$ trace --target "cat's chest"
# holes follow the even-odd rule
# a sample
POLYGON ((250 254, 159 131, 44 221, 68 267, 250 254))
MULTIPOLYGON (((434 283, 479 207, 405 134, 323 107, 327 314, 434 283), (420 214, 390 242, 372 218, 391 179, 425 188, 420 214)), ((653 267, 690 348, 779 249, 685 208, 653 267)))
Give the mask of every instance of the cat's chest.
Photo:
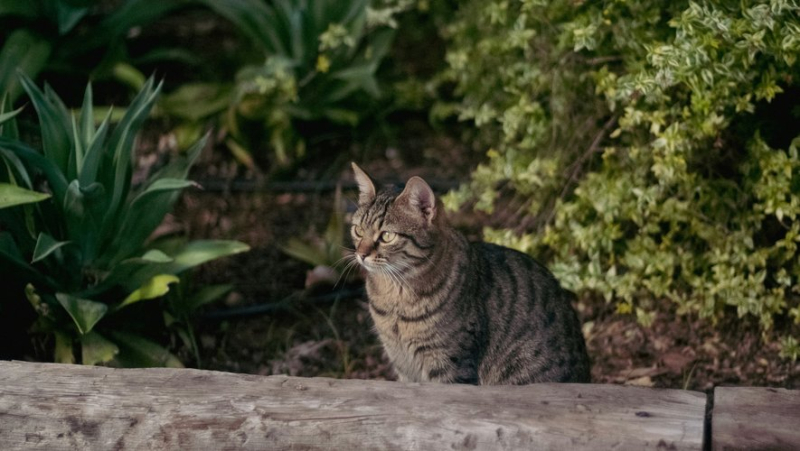
POLYGON ((406 298, 400 297, 397 292, 394 296, 386 296, 385 292, 381 294, 371 293, 368 285, 368 294, 370 298, 370 313, 382 343, 397 372, 404 380, 415 381, 423 381, 428 380, 427 369, 437 366, 438 357, 426 352, 417 351, 424 347, 431 336, 435 334, 438 326, 435 321, 408 321, 409 317, 415 316, 420 303, 420 299, 406 298))

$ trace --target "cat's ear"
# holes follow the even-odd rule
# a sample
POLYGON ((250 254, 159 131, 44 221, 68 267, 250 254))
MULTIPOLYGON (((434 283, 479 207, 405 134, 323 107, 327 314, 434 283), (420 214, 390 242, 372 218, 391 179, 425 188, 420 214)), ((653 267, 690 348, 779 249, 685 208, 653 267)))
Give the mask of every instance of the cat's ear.
POLYGON ((359 188, 359 204, 367 204, 373 201, 376 195, 374 184, 368 175, 358 166, 353 162, 351 163, 355 178, 359 188))
POLYGON ((436 214, 436 201, 433 191, 427 183, 422 178, 415 176, 408 180, 404 190, 398 197, 398 199, 408 203, 412 210, 420 212, 430 225, 436 214))

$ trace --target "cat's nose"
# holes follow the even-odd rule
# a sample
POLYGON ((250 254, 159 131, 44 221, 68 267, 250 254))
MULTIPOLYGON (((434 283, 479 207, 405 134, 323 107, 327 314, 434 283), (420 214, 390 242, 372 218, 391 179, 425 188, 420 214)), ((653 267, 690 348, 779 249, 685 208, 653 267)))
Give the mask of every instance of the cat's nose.
POLYGON ((369 254, 365 253, 357 252, 356 254, 358 258, 362 261, 366 259, 368 255, 369 254))

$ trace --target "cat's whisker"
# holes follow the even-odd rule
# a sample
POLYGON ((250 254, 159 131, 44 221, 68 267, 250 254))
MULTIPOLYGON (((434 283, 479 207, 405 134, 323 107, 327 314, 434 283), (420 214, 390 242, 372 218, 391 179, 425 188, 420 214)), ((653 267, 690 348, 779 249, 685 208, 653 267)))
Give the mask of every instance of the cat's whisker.
POLYGON ((348 274, 355 268, 358 267, 358 263, 355 258, 351 259, 340 273, 339 277, 334 285, 334 288, 338 286, 340 282, 348 280, 347 279, 348 274))
POLYGON ((332 266, 334 269, 341 264, 348 260, 353 261, 357 260, 355 254, 349 254, 344 256, 335 262, 332 266))

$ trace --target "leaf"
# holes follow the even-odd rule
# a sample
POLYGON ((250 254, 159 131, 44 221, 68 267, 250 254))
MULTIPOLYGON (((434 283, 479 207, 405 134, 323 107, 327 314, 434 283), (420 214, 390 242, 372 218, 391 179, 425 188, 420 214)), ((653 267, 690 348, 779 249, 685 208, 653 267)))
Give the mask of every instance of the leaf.
POLYGON ((139 288, 128 295, 123 302, 116 307, 116 311, 125 306, 142 300, 153 299, 164 295, 170 291, 169 285, 173 283, 179 283, 180 279, 174 275, 168 274, 161 274, 154 277, 139 288))
POLYGON ((215 259, 240 253, 251 250, 249 246, 243 243, 237 241, 217 240, 196 240, 187 244, 178 254, 174 256, 174 262, 170 264, 170 273, 177 274, 185 270, 215 259))
POLYGON ((48 194, 29 190, 15 185, 4 183, 0 183, 0 209, 20 205, 39 202, 52 197, 48 194))
POLYGON ((44 38, 28 29, 20 28, 8 34, 0 52, 0 87, 8 93, 10 103, 14 103, 22 92, 22 88, 17 76, 17 70, 32 77, 36 77, 46 64, 51 52, 51 43, 44 38))
POLYGON ((180 360, 164 348, 157 344, 140 336, 123 332, 110 332, 111 339, 117 344, 120 352, 114 360, 123 367, 163 367, 182 368, 183 365, 180 360))
POLYGON ((42 232, 39 234, 31 263, 34 263, 43 259, 61 247, 70 243, 70 241, 58 241, 48 234, 42 232))
POLYGON ((93 331, 81 337, 82 361, 82 365, 95 365, 99 363, 105 363, 109 362, 119 353, 119 349, 117 345, 103 337, 98 333, 93 331))
POLYGON ((0 136, 0 150, 10 151, 26 164, 27 167, 43 172, 53 193, 54 199, 59 205, 63 200, 67 187, 67 182, 63 172, 50 160, 31 148, 16 140, 0 136))
POLYGON ((183 85, 172 93, 162 98, 160 105, 168 114, 190 120, 194 122, 219 113, 225 110, 233 100, 233 86, 214 83, 191 83, 183 85))
POLYGON ((38 286, 46 286, 52 288, 56 284, 48 277, 41 274, 32 267, 28 263, 23 257, 12 236, 9 232, 0 232, 0 268, 3 271, 13 271, 12 274, 17 273, 16 276, 21 276, 25 282, 31 282, 38 286))
MULTIPOLYGON (((78 162, 78 174, 80 185, 87 186, 97 181, 97 174, 103 160, 105 148, 105 142, 113 110, 109 109, 105 117, 102 121, 99 127, 93 135, 87 142, 87 148, 83 157, 82 161, 78 162)), ((82 121, 93 121, 94 118, 82 117, 82 121)))
POLYGON ((195 186, 194 182, 178 179, 165 179, 157 180, 134 198, 129 207, 125 209, 122 217, 116 228, 116 236, 108 250, 112 251, 110 261, 114 263, 128 257, 139 249, 147 238, 162 221, 164 217, 171 209, 180 190, 189 186, 195 186))
POLYGON ((130 182, 134 140, 149 112, 161 88, 163 82, 153 88, 154 81, 151 77, 145 84, 143 88, 132 102, 121 121, 117 126, 109 139, 108 146, 111 155, 106 155, 106 159, 110 157, 110 163, 102 183, 111 190, 111 197, 107 212, 103 221, 103 229, 107 228, 117 216, 122 202, 127 198, 130 182))
POLYGON ((69 118, 62 109, 60 102, 53 102, 52 94, 50 99, 37 87, 33 81, 20 71, 20 82, 30 98, 37 112, 41 129, 42 143, 45 157, 54 163, 59 170, 65 175, 68 171, 69 157, 73 147, 69 130, 65 125, 69 122, 69 118))
POLYGON ((85 334, 91 331, 98 321, 104 317, 108 310, 108 306, 102 303, 75 297, 65 293, 56 293, 56 298, 72 318, 80 333, 85 334))
POLYGON ((248 38, 263 51, 268 54, 277 54, 288 55, 288 47, 289 43, 282 39, 279 33, 280 25, 273 7, 266 2, 258 0, 222 1, 214 0, 198 0, 208 7, 234 24, 240 32, 248 38))
POLYGON ((112 70, 113 75, 117 80, 138 91, 142 89, 146 82, 146 77, 139 70, 127 63, 120 62, 120 63, 115 64, 112 70))
POLYGON ((285 246, 280 246, 280 250, 292 257, 314 266, 326 265, 328 260, 325 252, 315 247, 305 243, 297 238, 290 238, 285 246))
POLYGON ((73 346, 72 337, 64 332, 54 331, 55 340, 54 359, 55 363, 74 364, 75 362, 75 358, 73 350, 73 346))
POLYGON ((224 284, 220 285, 213 285, 205 286, 196 292, 190 295, 187 300, 180 305, 181 311, 176 313, 186 315, 190 315, 202 306, 215 301, 221 298, 227 294, 233 289, 233 285, 229 284, 224 284))
POLYGON ((24 108, 25 107, 21 107, 17 109, 16 110, 5 113, 0 114, 0 124, 2 124, 12 119, 21 112, 24 108))

